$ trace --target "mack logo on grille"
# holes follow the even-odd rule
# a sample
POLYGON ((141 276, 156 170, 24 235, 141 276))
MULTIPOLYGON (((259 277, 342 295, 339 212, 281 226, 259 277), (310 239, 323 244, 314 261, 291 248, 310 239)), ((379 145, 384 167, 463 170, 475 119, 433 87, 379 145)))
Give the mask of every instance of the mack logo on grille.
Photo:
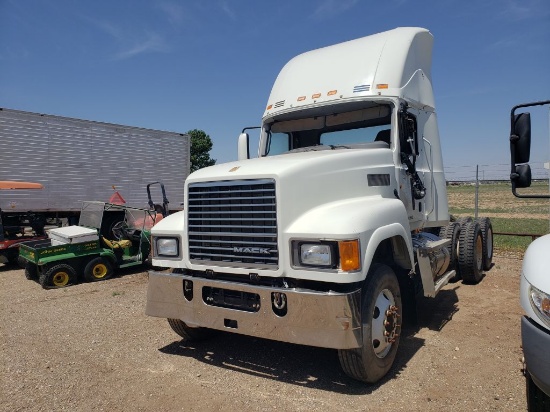
POLYGON ((269 248, 251 247, 233 247, 233 252, 237 253, 258 254, 270 254, 269 248))

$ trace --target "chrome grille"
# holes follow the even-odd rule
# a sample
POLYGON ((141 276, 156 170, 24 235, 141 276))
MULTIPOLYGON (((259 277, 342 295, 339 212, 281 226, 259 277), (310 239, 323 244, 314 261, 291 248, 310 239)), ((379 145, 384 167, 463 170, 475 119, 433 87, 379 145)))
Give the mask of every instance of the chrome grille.
POLYGON ((245 180, 199 183, 189 184, 187 208, 189 256, 192 263, 204 263, 247 268, 278 268, 278 258, 275 182, 269 178, 262 180, 245 180))

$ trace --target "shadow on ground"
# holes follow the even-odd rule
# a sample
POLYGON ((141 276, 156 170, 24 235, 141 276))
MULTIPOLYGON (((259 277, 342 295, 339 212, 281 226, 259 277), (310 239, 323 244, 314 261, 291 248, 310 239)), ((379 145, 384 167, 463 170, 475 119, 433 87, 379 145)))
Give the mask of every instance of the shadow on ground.
POLYGON ((424 344, 424 339, 415 336, 417 330, 424 327, 434 330, 441 330, 457 311, 458 298, 456 292, 457 288, 441 291, 435 299, 421 299, 417 302, 418 316, 418 324, 404 328, 397 357, 391 370, 380 382, 371 385, 356 381, 346 376, 340 367, 336 350, 297 345, 244 336, 226 332, 220 332, 211 339, 206 341, 189 343, 184 341, 176 341, 159 349, 164 354, 189 357, 213 366, 300 386, 353 395, 362 395, 372 393, 386 382, 395 378, 406 368, 408 363, 424 344))

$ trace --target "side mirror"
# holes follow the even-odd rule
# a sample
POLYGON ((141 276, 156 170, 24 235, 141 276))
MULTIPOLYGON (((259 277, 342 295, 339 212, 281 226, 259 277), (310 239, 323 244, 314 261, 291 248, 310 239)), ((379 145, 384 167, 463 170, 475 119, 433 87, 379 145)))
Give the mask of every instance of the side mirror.
POLYGON ((527 112, 514 115, 512 130, 511 136, 510 136, 512 160, 515 164, 528 163, 530 158, 531 134, 531 126, 530 113, 527 112))
POLYGON ((515 188, 526 188, 531 186, 531 169, 529 164, 524 164, 520 165, 515 165, 515 177, 514 181, 515 185, 515 188))
POLYGON ((532 174, 530 165, 528 163, 530 159, 531 133, 531 116, 529 112, 515 114, 517 109, 536 106, 545 106, 550 105, 550 100, 546 101, 542 101, 522 104, 514 106, 511 111, 510 118, 511 124, 509 141, 510 143, 511 167, 511 172, 510 177, 512 189, 512 193, 517 197, 522 198, 550 198, 550 195, 536 194, 520 194, 515 190, 519 188, 527 188, 531 186, 532 180, 532 174))
POLYGON ((244 160, 249 159, 249 136, 248 134, 243 132, 239 135, 238 140, 238 160, 244 160))

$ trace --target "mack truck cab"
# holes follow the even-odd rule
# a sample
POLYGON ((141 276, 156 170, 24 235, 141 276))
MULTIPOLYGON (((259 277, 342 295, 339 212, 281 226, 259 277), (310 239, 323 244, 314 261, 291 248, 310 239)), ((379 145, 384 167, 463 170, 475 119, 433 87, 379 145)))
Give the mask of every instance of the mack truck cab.
MULTIPOLYGON (((521 336, 524 355, 524 374, 526 378, 526 390, 528 411, 550 411, 550 268, 550 233, 533 241, 526 250, 524 257, 520 282, 520 303, 525 313, 521 320, 521 336)), ((550 195, 527 193, 519 189, 529 188, 532 183, 530 160, 531 134, 531 114, 523 110, 530 107, 543 106, 550 108, 550 100, 522 104, 512 107, 511 114, 510 150, 511 156, 511 172, 510 176, 513 195, 517 197, 526 199, 539 198, 546 198, 550 199, 550 195)))
POLYGON ((186 180, 185 210, 168 217, 152 228, 154 266, 172 268, 167 272, 149 272, 146 315, 168 318, 171 328, 185 340, 198 340, 220 330, 298 344, 337 349, 341 366, 351 378, 376 383, 392 367, 399 344, 403 318, 407 316, 417 294, 433 297, 451 280, 460 277, 468 283, 478 283, 492 262, 492 231, 489 219, 450 222, 431 76, 432 36, 428 30, 420 28, 400 28, 300 54, 283 67, 274 84, 261 122, 258 156, 251 159, 248 128, 238 137, 238 161, 217 165, 196 171, 186 180))

